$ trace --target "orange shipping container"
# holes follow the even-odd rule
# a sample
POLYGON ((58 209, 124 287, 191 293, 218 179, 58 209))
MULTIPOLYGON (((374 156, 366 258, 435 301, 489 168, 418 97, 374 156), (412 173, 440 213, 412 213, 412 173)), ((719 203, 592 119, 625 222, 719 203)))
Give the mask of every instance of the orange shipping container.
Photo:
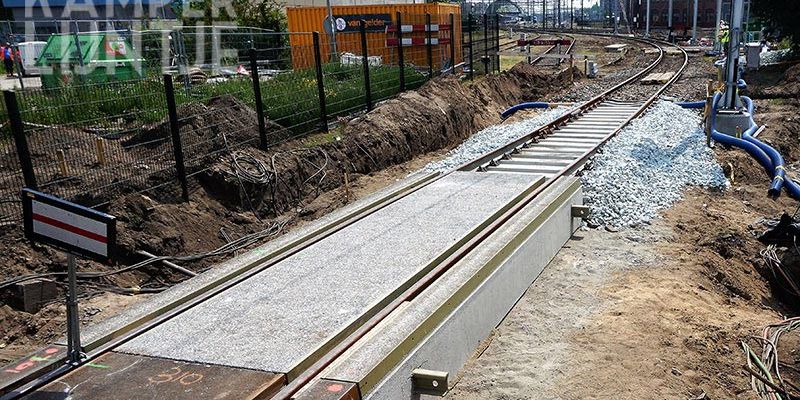
POLYGON ((292 60, 294 68, 308 68, 314 66, 313 39, 312 32, 319 32, 322 62, 329 62, 333 53, 341 56, 345 53, 351 53, 360 57, 362 53, 360 33, 360 20, 364 19, 366 23, 368 55, 374 57, 379 55, 381 64, 397 64, 398 59, 397 38, 397 12, 401 12, 404 62, 425 70, 431 61, 435 70, 452 65, 451 45, 455 46, 455 65, 462 61, 461 40, 461 9, 458 4, 440 3, 426 3, 422 4, 399 4, 344 6, 333 6, 333 13, 336 26, 336 49, 331 44, 330 29, 326 29, 327 11, 326 7, 291 7, 286 9, 292 54, 292 60), (430 61, 427 49, 426 14, 430 13, 431 21, 431 48, 430 61), (451 13, 453 23, 451 27, 451 13))

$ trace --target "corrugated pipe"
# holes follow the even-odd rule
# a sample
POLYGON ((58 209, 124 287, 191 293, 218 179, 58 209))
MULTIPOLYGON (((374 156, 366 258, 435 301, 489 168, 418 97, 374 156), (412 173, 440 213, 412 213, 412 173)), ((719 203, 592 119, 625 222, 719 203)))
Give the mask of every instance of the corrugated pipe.
MULTIPOLYGON (((749 142, 757 146, 768 155, 772 162, 773 181, 768 192, 773 198, 777 198, 780 194, 781 189, 786 182, 784 162, 783 158, 780 153, 770 146, 753 137, 752 134, 758 129, 758 125, 753 121, 752 117, 754 114, 754 104, 750 98, 746 96, 741 96, 742 100, 751 116, 750 120, 751 124, 751 128, 744 132, 742 137, 749 142)), ((797 197, 800 193, 797 192, 792 195, 792 189, 793 185, 789 184, 787 189, 793 197, 797 197)))
POLYGON ((505 119, 517 112, 517 111, 525 109, 543 109, 549 107, 549 103, 543 102, 524 102, 526 103, 521 103, 513 106, 509 108, 501 113, 501 117, 505 119))
POLYGON ((711 137, 716 141, 723 144, 743 149, 759 162, 773 178, 768 194, 775 199, 780 194, 781 188, 785 186, 790 196, 796 199, 800 199, 800 186, 795 183, 785 175, 782 157, 775 149, 753 137, 752 134, 758 129, 758 125, 753 121, 752 117, 754 109, 752 101, 748 97, 743 97, 743 101, 751 114, 750 125, 742 134, 742 139, 737 138, 720 132, 715 129, 716 113, 721 94, 716 92, 712 100, 711 129, 711 137))

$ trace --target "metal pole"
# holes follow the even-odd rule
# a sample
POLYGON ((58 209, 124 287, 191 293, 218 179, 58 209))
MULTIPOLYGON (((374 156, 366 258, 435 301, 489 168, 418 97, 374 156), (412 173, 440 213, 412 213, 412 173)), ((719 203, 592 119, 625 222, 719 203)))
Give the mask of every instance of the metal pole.
POLYGON ((739 45, 741 34, 743 11, 743 0, 733 0, 732 9, 732 15, 729 30, 729 38, 727 54, 725 81, 726 88, 723 105, 725 109, 735 109, 739 104, 737 81, 739 45))
POLYGON ((698 12, 698 0, 694 0, 693 13, 693 27, 692 38, 692 42, 694 45, 697 41, 697 34, 698 12))
POLYGON ((546 1, 548 0, 542 0, 542 25, 543 29, 546 29, 547 28, 546 21, 547 23, 546 12, 546 1))
POLYGON ((249 51, 251 74, 251 78, 253 86, 253 90, 255 99, 255 104, 258 121, 257 120, 260 142, 260 147, 265 150, 268 148, 267 135, 266 133, 265 118, 263 107, 263 100, 261 94, 260 81, 256 57, 256 49, 251 47, 249 51))
POLYGON ((574 0, 570 0, 570 29, 573 30, 574 28, 574 24, 573 26, 574 20, 574 0))
POLYGON ((71 254, 67 254, 68 268, 68 286, 66 306, 67 316, 67 325, 68 363, 74 366, 79 365, 82 358, 81 352, 80 329, 78 313, 78 306, 76 280, 76 273, 75 256, 71 254))
POLYGON ((561 29, 561 22, 562 18, 561 11, 561 0, 557 0, 557 19, 558 17, 557 25, 557 29, 561 29))
POLYGON ((499 73, 500 71, 500 57, 499 53, 500 47, 500 33, 499 14, 495 14, 495 19, 494 17, 495 22, 494 31, 495 45, 494 50, 495 50, 494 54, 495 60, 495 71, 499 73))
POLYGON ((745 18, 743 24, 743 36, 742 40, 746 42, 749 40, 748 34, 747 34, 749 27, 749 21, 750 17, 751 5, 752 1, 751 0, 747 0, 746 3, 746 9, 745 18))
POLYGON ((398 54, 399 74, 399 78, 400 92, 405 91, 405 82, 404 59, 403 43, 402 27, 402 23, 401 12, 396 12, 397 34, 398 43, 397 48, 398 54))
POLYGON ((335 57, 337 53, 336 27, 336 22, 335 24, 332 8, 331 2, 330 0, 326 0, 326 4, 328 16, 329 26, 331 33, 330 49, 332 57, 335 57))
POLYGON ((431 20, 431 14, 427 12, 425 16, 426 18, 426 51, 428 66, 429 75, 429 79, 433 78, 433 66, 432 43, 431 20))
POLYGON ((483 16, 484 34, 484 57, 483 59, 485 75, 489 75, 489 69, 488 46, 488 17, 484 12, 483 16))
POLYGON ((327 117, 326 104, 326 100, 324 88, 324 79, 322 65, 320 45, 319 32, 313 32, 312 36, 313 38, 314 57, 315 61, 316 77, 319 102, 320 112, 319 119, 320 117, 320 129, 326 132, 328 131, 327 117))
MULTIPOLYGON (((673 0, 668 0, 668 29, 671 35, 673 28, 673 0)), ((717 1, 721 2, 721 0, 717 1)))
POLYGON ((15 144, 18 158, 22 170, 25 186, 32 189, 37 189, 37 185, 27 139, 24 133, 24 126, 19 109, 15 92, 10 90, 4 90, 3 94, 9 119, 10 128, 15 144))
POLYGON ((645 37, 649 36, 650 32, 650 20, 651 4, 650 0, 646 0, 646 22, 645 37))
POLYGON ((189 203, 188 185, 182 148, 182 143, 179 130, 179 126, 172 76, 168 74, 163 75, 165 90, 166 101, 168 109, 169 124, 172 140, 173 150, 176 166, 176 171, 179 182, 181 186, 182 196, 185 202, 189 203))
POLYGON ((723 51, 721 44, 719 40, 722 5, 722 0, 717 0, 716 5, 715 31, 714 36, 715 50, 719 51, 723 51))
POLYGON ((365 95, 366 108, 369 112, 373 107, 372 100, 369 65, 369 59, 366 32, 366 21, 362 19, 360 22, 360 35, 362 51, 362 60, 364 77, 365 95))
POLYGON ((470 80, 474 80, 474 67, 473 44, 473 26, 474 28, 473 20, 473 16, 470 12, 468 15, 468 26, 469 32, 468 30, 469 46, 469 57, 470 61, 469 74, 470 80))
POLYGON ((617 0, 613 0, 613 9, 612 13, 613 21, 613 26, 614 30, 613 31, 614 35, 618 35, 618 20, 617 16, 618 12, 618 2, 617 0))
POLYGON ((456 68, 455 67, 456 63, 455 54, 455 33, 454 14, 450 12, 449 16, 450 28, 450 50, 451 70, 451 74, 455 75, 456 68))

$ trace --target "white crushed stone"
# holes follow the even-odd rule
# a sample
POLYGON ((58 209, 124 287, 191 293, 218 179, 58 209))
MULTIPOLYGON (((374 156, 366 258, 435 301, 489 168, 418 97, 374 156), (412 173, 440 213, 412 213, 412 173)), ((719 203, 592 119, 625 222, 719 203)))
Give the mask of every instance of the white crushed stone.
POLYGON ((658 101, 643 117, 633 121, 615 137, 609 141, 593 159, 591 168, 585 172, 582 178, 585 203, 591 207, 591 216, 588 221, 589 225, 619 228, 647 223, 657 217, 658 211, 667 208, 682 198, 682 192, 688 186, 724 189, 730 186, 721 168, 714 158, 713 153, 706 145, 706 137, 701 127, 701 116, 695 111, 684 109, 668 101, 658 101))
POLYGON ((474 134, 459 146, 449 152, 444 159, 427 164, 422 170, 427 172, 448 171, 458 167, 465 163, 526 135, 530 133, 539 127, 556 119, 568 111, 567 107, 558 107, 553 109, 549 109, 533 117, 510 123, 490 126, 474 134))
POLYGON ((791 56, 790 49, 782 49, 784 50, 767 51, 760 53, 760 65, 768 65, 778 63, 791 56))

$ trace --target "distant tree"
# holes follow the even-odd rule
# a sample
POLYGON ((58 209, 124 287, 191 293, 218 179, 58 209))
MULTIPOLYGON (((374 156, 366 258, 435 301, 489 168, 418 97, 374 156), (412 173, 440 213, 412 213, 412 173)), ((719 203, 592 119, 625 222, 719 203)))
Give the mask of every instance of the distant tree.
POLYGON ((796 0, 755 0, 753 3, 753 13, 764 20, 768 32, 778 35, 791 40, 794 50, 797 51, 800 46, 800 25, 797 20, 800 10, 800 1, 796 0))
POLYGON ((190 0, 186 1, 174 1, 173 9, 177 16, 187 24, 194 24, 201 22, 205 25, 211 25, 222 22, 236 22, 239 26, 243 26, 282 31, 286 31, 286 17, 283 11, 283 4, 277 0, 190 0))

